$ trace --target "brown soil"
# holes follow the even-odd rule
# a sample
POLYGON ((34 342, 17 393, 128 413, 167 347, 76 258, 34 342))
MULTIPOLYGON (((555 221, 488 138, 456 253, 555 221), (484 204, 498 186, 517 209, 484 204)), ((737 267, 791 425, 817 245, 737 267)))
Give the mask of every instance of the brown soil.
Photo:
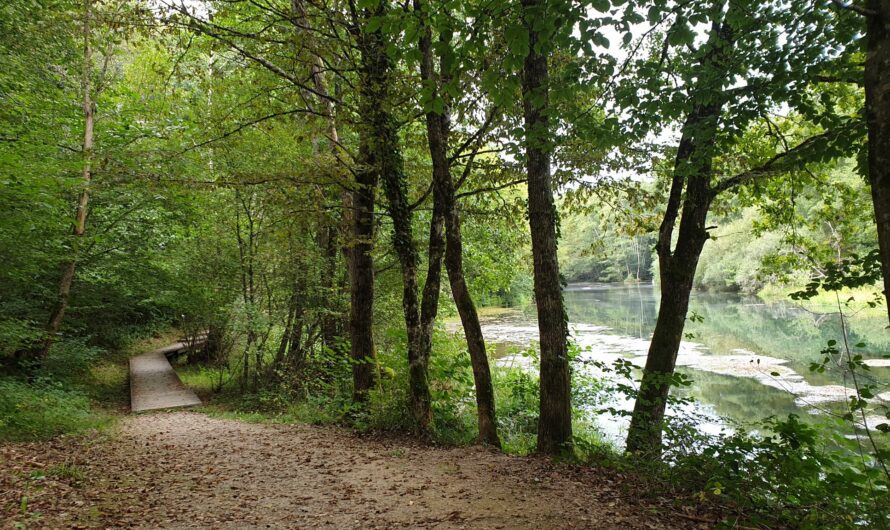
POLYGON ((0 445, 0 522, 0 526, 13 528, 17 523, 36 528, 434 528, 438 529, 477 528, 618 528, 629 529, 709 527, 690 514, 682 516, 653 499, 643 500, 622 476, 590 468, 553 464, 546 459, 510 457, 484 448, 438 448, 394 437, 362 437, 341 429, 303 425, 270 425, 218 419, 190 411, 127 417, 114 435, 56 439, 50 442, 0 445))

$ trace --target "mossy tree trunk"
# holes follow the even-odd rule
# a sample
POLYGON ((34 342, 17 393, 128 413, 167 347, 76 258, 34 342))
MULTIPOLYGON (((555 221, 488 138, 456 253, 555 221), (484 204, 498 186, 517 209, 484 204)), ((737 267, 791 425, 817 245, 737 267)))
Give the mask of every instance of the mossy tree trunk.
POLYGON ((361 90, 362 102, 361 117, 372 157, 370 167, 377 171, 388 202, 388 210, 393 222, 393 246, 400 264, 403 285, 402 302, 408 342, 407 349, 411 410, 416 426, 423 432, 428 431, 432 422, 431 401, 428 380, 427 358, 422 354, 422 338, 417 273, 419 257, 412 235, 412 211, 408 203, 407 186, 398 135, 398 127, 391 108, 392 62, 386 51, 385 41, 381 29, 369 30, 367 24, 371 18, 386 15, 386 3, 381 3, 373 10, 358 10, 353 3, 353 14, 361 57, 361 90))

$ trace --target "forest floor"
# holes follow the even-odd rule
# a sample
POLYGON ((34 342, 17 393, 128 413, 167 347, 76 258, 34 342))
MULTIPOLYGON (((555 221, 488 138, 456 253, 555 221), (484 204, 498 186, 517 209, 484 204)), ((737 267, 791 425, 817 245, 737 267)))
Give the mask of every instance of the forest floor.
POLYGON ((667 499, 643 498, 633 480, 614 471, 553 463, 545 458, 513 457, 481 447, 443 448, 400 437, 359 435, 336 427, 250 423, 191 412, 166 412, 125 417, 112 432, 29 443, 0 444, 0 519, 2 527, 67 528, 484 528, 622 528, 627 529, 708 528, 694 513, 681 513, 667 499))

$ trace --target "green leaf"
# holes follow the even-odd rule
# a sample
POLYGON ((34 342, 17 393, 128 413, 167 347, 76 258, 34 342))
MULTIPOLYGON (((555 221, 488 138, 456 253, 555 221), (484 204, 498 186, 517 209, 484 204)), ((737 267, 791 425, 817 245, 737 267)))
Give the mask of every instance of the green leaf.
POLYGON ((690 46, 693 44, 695 38, 695 34, 689 26, 684 22, 679 22, 673 26, 668 37, 668 42, 673 46, 681 46, 685 45, 690 46))
POLYGON ((609 0, 591 0, 590 5, 596 10, 602 13, 606 12, 610 9, 610 4, 609 0))
POLYGON ((375 32, 381 28, 384 18, 375 16, 370 18, 367 22, 365 26, 365 31, 371 33, 375 32))
POLYGON ((529 35, 527 29, 521 25, 515 24, 507 27, 505 31, 505 38, 512 54, 518 57, 524 57, 528 55, 529 51, 529 35))

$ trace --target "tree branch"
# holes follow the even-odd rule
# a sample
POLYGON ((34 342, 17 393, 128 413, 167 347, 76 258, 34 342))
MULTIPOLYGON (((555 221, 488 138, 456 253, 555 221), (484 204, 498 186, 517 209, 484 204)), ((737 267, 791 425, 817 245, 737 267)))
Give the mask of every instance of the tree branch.
POLYGON ((257 63, 273 73, 289 81, 299 88, 313 94, 322 99, 327 100, 336 104, 342 104, 338 99, 327 94, 320 93, 316 90, 300 80, 294 75, 287 72, 267 59, 254 54, 250 52, 230 39, 217 32, 212 30, 209 24, 203 20, 189 13, 187 9, 172 5, 171 7, 178 12, 187 17, 193 22, 189 27, 212 38, 216 39, 235 50, 244 57, 257 63))
MULTIPOLYGON (((449 158, 449 164, 453 164, 458 158, 462 157, 466 149, 475 142, 480 141, 491 126, 496 116, 499 112, 499 108, 497 106, 493 106, 490 110, 483 124, 458 147, 454 151, 449 158)), ((474 151, 474 157, 479 148, 477 147, 474 151)))
POLYGON ((842 9, 848 10, 864 16, 876 16, 879 14, 874 11, 857 5, 852 3, 846 4, 839 0, 831 0, 833 4, 837 6, 842 9))
POLYGON ((481 194, 482 193, 499 191, 507 188, 527 182, 526 178, 512 181, 494 186, 485 187, 457 194, 454 198, 458 199, 469 196, 481 194))
POLYGON ((214 142, 220 141, 245 129, 273 118, 300 113, 313 114, 319 114, 307 109, 299 108, 275 113, 251 120, 241 125, 214 138, 209 139, 177 152, 177 156, 199 148, 214 142))
POLYGON ((712 193, 716 195, 727 190, 761 178, 772 176, 795 169, 802 165, 802 160, 805 155, 819 148, 822 142, 837 135, 837 131, 832 130, 809 138, 797 145, 774 156, 758 167, 747 170, 719 182, 712 189, 712 193))

